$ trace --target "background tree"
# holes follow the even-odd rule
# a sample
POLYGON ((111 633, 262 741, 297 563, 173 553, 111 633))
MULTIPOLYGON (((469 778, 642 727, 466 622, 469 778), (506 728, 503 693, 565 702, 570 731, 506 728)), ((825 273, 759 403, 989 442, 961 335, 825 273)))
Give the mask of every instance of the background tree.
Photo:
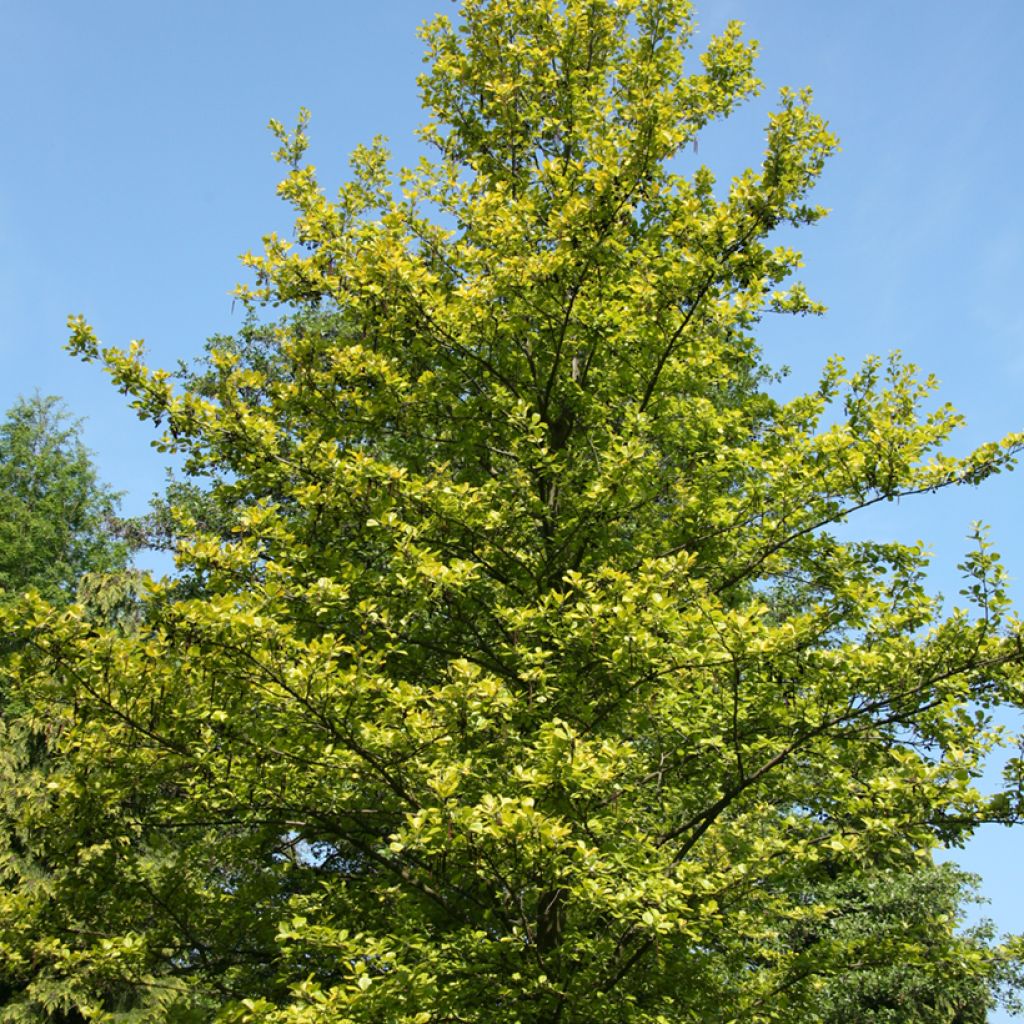
POLYGON ((982 1024, 998 1001, 1016 1006, 1015 991, 1020 987, 1019 962, 1011 954, 992 958, 993 935, 990 923, 965 926, 967 905, 976 900, 974 893, 977 880, 948 864, 924 864, 911 869, 848 872, 831 870, 826 864, 826 879, 807 899, 830 906, 830 919, 817 926, 795 925, 789 941, 803 948, 821 941, 823 934, 862 949, 860 956, 845 963, 819 986, 810 1018, 834 1024, 850 1021, 884 1024, 982 1024), (951 922, 959 927, 952 945, 948 936, 951 922))
MULTIPOLYGON (((880 871, 915 880, 937 841, 955 841, 983 821, 1016 819, 1018 787, 989 800, 973 786, 984 753, 1000 739, 986 709, 1021 702, 1020 639, 997 560, 980 531, 963 567, 968 608, 946 614, 922 585, 926 559, 918 546, 839 540, 831 527, 875 503, 983 479, 1014 463, 1020 436, 953 459, 941 447, 959 420, 949 407, 927 410, 933 385, 895 358, 849 373, 833 360, 816 391, 780 405, 752 334, 762 313, 819 310, 792 278, 800 254, 769 242, 776 227, 809 225, 824 213, 806 198, 835 142, 805 93, 782 93, 761 166, 720 187, 689 146, 702 128, 757 91, 752 47, 735 25, 711 42, 696 71, 683 61, 694 23, 683 0, 465 0, 458 30, 441 17, 425 29, 430 66, 421 83, 434 159, 393 178, 382 144, 356 151, 351 181, 330 201, 303 160, 306 134, 277 126, 301 250, 271 236, 243 298, 294 310, 254 347, 214 342, 205 371, 182 381, 144 366, 140 349, 103 349, 84 320, 73 320, 73 349, 104 364, 195 475, 215 482, 202 517, 191 500, 169 510, 189 591, 170 581, 147 594, 145 627, 126 633, 31 601, 4 616, 19 645, 3 669, 23 700, 50 724, 53 771, 5 809, 0 954, 23 981, 9 1013, 31 1018, 56 1008, 98 1019, 409 1022, 801 1021, 830 1015, 822 987, 877 965, 878 931, 856 926, 853 893, 877 902, 880 871), (42 887, 32 876, 33 859, 55 866, 42 887)), ((1004 953, 956 936, 953 915, 926 914, 932 975, 985 986, 1004 953)), ((921 962, 921 928, 884 931, 893 961, 921 962)))
MULTIPOLYGON (((122 628, 137 621, 143 576, 127 567, 129 548, 118 536, 118 496, 101 482, 81 437, 80 424, 72 418, 57 397, 36 395, 16 402, 0 425, 0 584, 5 602, 15 603, 18 595, 32 589, 60 608, 77 600, 88 617, 122 628)), ((46 750, 54 725, 54 716, 25 705, 6 685, 0 685, 0 788, 7 811, 17 802, 45 790, 51 765, 46 750)), ((45 889, 49 865, 14 841, 14 847, 3 847, 0 872, 6 879, 12 851, 28 856, 20 864, 35 885, 45 889)), ((16 1001, 26 982, 26 973, 0 961, 0 1006, 16 1001)), ((5 636, 0 646, 7 647, 10 640, 5 636)))
POLYGON ((89 453, 81 439, 79 424, 71 419, 58 398, 37 396, 19 400, 7 413, 0 427, 0 587, 10 595, 33 587, 50 600, 64 603, 73 597, 79 579, 87 572, 101 573, 125 567, 128 552, 110 528, 117 509, 117 496, 99 481, 89 453))

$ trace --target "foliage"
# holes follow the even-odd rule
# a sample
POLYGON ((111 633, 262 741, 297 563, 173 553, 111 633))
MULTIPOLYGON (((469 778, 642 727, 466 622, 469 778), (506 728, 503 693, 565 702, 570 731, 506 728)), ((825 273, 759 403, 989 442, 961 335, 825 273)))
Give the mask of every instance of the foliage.
MULTIPOLYGON (((947 864, 918 866, 914 870, 840 873, 812 897, 830 907, 829 938, 864 950, 859 960, 844 963, 838 973, 818 989, 816 1011, 809 1016, 833 1024, 854 1021, 871 1024, 983 1024, 1002 987, 1018 987, 1019 963, 1007 951, 991 961, 992 928, 988 923, 965 928, 964 907, 972 898, 976 880, 947 864), (950 924, 958 925, 958 937, 950 942, 950 924), (990 962, 988 971, 978 969, 987 958, 990 962)), ((821 941, 821 930, 797 925, 795 939, 806 945, 821 941)))
POLYGON ((855 895, 898 919, 884 879, 913 888, 938 841, 961 842, 980 821, 1017 819, 1019 787, 987 799, 974 787, 983 755, 1002 738, 988 710, 1021 703, 1020 631, 983 532, 964 563, 966 608, 946 613, 925 590, 921 546, 841 539, 833 528, 875 503, 981 480, 1013 464, 1020 435, 954 459, 942 450, 959 417, 929 403, 934 384, 894 357, 851 373, 833 359, 815 392, 780 405, 752 333, 764 311, 819 312, 792 275, 801 257, 771 234, 822 217, 807 195, 836 143, 805 93, 782 92, 761 165, 722 188, 689 150, 701 129, 757 92, 753 47, 734 24, 710 43, 695 71, 683 60, 694 26, 684 0, 464 0, 459 28, 440 17, 425 28, 429 67, 421 82, 432 158, 394 177, 381 142, 354 153, 352 177, 330 201, 303 160, 307 137, 274 124, 290 172, 279 190, 297 208, 296 246, 269 235, 244 300, 291 310, 281 322, 211 346, 206 367, 180 378, 145 366, 140 347, 103 349, 84 320, 73 319, 72 350, 102 363, 210 493, 170 507, 183 577, 149 589, 141 628, 123 631, 30 599, 4 622, 19 643, 3 672, 32 711, 6 729, 51 751, 46 774, 30 771, 15 742, 5 747, 0 956, 22 984, 5 1013, 13 1021, 71 1009, 89 1019, 299 1022, 700 1022, 830 1020, 858 963, 881 985, 876 952, 982 991, 1010 953, 958 936, 941 886, 915 928, 865 926, 850 910, 855 895))
POLYGON ((0 425, 0 587, 10 595, 35 587, 50 601, 66 601, 73 598, 78 579, 86 572, 104 572, 124 567, 126 550, 109 529, 117 506, 117 496, 99 482, 89 454, 81 439, 79 425, 70 418, 57 398, 36 396, 16 402, 0 425))
MULTIPOLYGON (((17 594, 30 590, 60 607, 79 600, 82 614, 105 623, 124 627, 136 617, 141 575, 125 567, 128 549, 115 533, 117 496, 99 481, 89 453, 81 440, 79 423, 71 420, 58 398, 36 396, 18 401, 8 412, 0 430, 0 581, 4 601, 17 610, 17 594)), ((16 813, 16 802, 46 779, 49 766, 45 748, 49 724, 37 721, 35 711, 15 690, 5 685, 0 686, 0 788, 6 814, 16 813)), ((0 962, 0 1002, 5 1004, 22 991, 26 979, 7 962, 0 962)), ((35 859, 32 881, 39 889, 46 886, 45 862, 35 859)), ((4 844, 3 875, 9 877, 11 847, 4 844)), ((18 849, 18 838, 9 836, 6 841, 18 849)))

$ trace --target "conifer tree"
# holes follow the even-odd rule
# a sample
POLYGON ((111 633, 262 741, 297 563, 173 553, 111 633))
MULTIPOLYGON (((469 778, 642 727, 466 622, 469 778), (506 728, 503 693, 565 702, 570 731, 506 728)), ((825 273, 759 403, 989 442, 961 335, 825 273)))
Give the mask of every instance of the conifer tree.
POLYGON ((69 600, 84 573, 112 571, 124 567, 127 551, 110 530, 117 508, 117 496, 99 481, 89 453, 81 440, 79 424, 72 421, 57 398, 37 396, 15 402, 0 425, 0 587, 10 595, 35 587, 50 600, 69 600))

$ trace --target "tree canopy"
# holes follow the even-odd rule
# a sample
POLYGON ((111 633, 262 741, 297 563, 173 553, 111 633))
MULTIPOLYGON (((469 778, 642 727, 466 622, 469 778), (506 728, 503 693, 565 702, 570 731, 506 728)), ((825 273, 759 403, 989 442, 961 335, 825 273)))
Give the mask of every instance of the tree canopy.
MULTIPOLYGON (((283 306, 284 318, 211 343, 204 367, 178 377, 146 366, 141 347, 103 348, 85 319, 72 319, 72 351, 104 365, 201 486, 201 500, 170 501, 180 577, 150 587, 140 623, 128 630, 31 598, 3 615, 16 644, 2 671, 30 711, 5 726, 7 796, 0 832, 0 957, 11 982, 10 1020, 334 1022, 705 1022, 837 1020, 855 978, 868 995, 907 987, 884 963, 960 984, 974 1010, 1012 950, 956 931, 959 885, 934 881, 930 852, 988 821, 1016 821, 1021 795, 1012 760, 1005 792, 986 797, 975 786, 984 754, 1003 738, 989 711, 1022 702, 1021 640, 999 562, 980 529, 964 562, 964 607, 947 611, 927 590, 922 546, 847 539, 838 528, 862 508, 983 479, 1014 464, 1020 434, 953 458, 943 448, 960 417, 931 399, 935 384, 893 355, 851 371, 833 358, 814 392, 780 403, 755 335, 764 314, 822 312, 794 279, 801 255, 773 234, 823 217, 808 195, 837 143, 806 92, 783 91, 769 121, 762 165, 721 184, 691 149, 701 130, 758 92, 754 46, 733 23, 692 61, 693 17, 685 0, 463 0, 460 18, 426 25, 424 160, 395 173, 381 140, 354 152, 350 178, 331 200, 305 159, 307 115, 293 132, 272 121, 288 171, 279 193, 297 209, 294 242, 270 235, 239 295, 254 311, 283 306), (909 927, 898 899, 930 890, 909 927), (35 742, 48 750, 43 766, 24 753, 35 742)), ((963 1007, 918 1001, 900 1019, 954 1021, 963 1007)))
POLYGON ((0 424, 0 587, 10 595, 34 587, 50 600, 67 600, 73 597, 78 580, 87 572, 105 572, 124 567, 127 551, 109 529, 117 508, 117 496, 99 481, 90 455, 81 439, 79 423, 74 422, 55 396, 18 399, 0 424))

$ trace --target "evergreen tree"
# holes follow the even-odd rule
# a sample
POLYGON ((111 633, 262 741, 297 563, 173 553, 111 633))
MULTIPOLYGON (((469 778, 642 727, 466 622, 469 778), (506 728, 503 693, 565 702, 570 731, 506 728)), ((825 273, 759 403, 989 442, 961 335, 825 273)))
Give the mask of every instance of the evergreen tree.
POLYGON ((58 398, 37 396, 17 401, 0 424, 0 586, 9 596, 33 587, 50 600, 64 602, 73 598, 79 579, 88 572, 101 573, 125 567, 126 548, 110 529, 117 509, 117 496, 99 481, 89 453, 81 440, 79 424, 71 420, 58 398))

